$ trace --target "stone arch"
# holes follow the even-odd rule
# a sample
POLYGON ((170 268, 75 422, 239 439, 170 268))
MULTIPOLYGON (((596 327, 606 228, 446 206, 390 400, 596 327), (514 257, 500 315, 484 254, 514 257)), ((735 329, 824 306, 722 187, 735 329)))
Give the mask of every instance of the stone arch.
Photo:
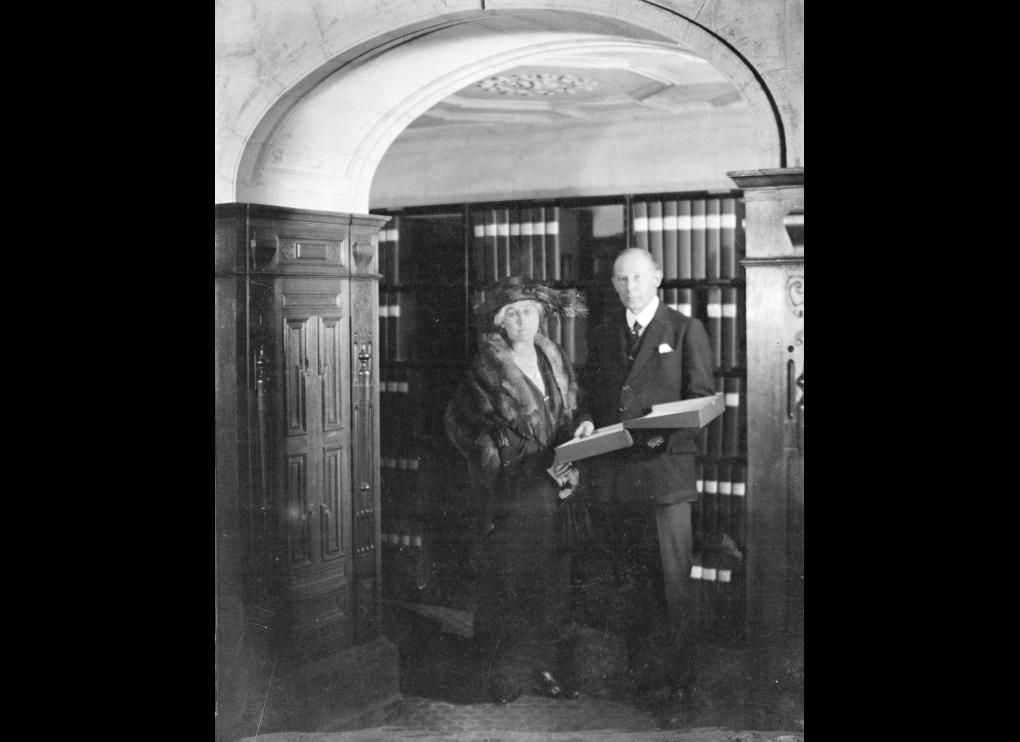
POLYGON ((783 125, 771 95, 759 74, 732 45, 679 13, 636 0, 577 2, 550 0, 546 2, 505 3, 505 10, 466 11, 410 21, 408 5, 401 3, 386 25, 357 43, 349 44, 350 31, 323 43, 316 54, 326 53, 330 58, 314 67, 315 54, 298 54, 282 62, 272 77, 238 114, 220 145, 217 198, 338 211, 367 212, 373 171, 390 143, 411 121, 441 99, 474 80, 551 51, 584 48, 602 50, 636 44, 679 53, 686 49, 707 61, 733 82, 753 114, 758 142, 760 169, 785 166, 783 125), (528 13, 555 16, 561 30, 520 34, 505 33, 457 37, 474 21, 504 19, 528 13), (327 115, 342 124, 342 133, 332 142, 307 141, 313 120, 327 115), (416 49, 415 41, 444 34, 456 43, 457 60, 440 51, 416 49), (600 19, 602 33, 580 33, 567 30, 592 18, 600 19))

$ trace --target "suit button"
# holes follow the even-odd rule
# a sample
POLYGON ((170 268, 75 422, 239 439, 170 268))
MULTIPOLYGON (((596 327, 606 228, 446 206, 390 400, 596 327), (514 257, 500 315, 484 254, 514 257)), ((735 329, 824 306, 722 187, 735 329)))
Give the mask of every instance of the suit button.
POLYGON ((624 407, 620 407, 619 410, 621 412, 625 412, 626 410, 626 408, 624 407))
POLYGON ((625 385, 622 387, 623 391, 629 391, 630 389, 629 385, 625 385))

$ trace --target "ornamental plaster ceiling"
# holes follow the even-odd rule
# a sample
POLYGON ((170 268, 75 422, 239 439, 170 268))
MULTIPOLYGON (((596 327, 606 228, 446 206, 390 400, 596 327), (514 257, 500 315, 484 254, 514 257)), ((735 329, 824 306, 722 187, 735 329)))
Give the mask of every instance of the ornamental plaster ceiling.
POLYGON ((742 107, 743 101, 731 82, 698 56, 657 49, 650 52, 623 52, 615 54, 576 54, 555 56, 537 63, 516 66, 468 85, 431 108, 412 123, 407 130, 408 137, 461 135, 465 127, 474 124, 510 129, 539 125, 546 126, 589 124, 594 126, 627 120, 664 118, 674 116, 702 116, 742 107))

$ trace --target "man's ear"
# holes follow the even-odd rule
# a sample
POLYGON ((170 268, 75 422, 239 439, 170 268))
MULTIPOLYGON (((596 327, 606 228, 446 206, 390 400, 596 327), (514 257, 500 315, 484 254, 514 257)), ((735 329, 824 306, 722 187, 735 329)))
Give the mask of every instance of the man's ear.
POLYGON ((657 288, 660 285, 663 278, 663 272, 660 270, 656 270, 655 273, 656 279, 656 283, 655 284, 657 288))

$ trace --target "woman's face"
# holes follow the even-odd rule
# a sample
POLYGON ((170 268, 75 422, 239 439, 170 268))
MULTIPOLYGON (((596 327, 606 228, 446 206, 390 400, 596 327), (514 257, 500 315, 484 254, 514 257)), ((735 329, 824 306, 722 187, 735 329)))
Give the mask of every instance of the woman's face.
POLYGON ((506 331, 510 343, 533 342, 539 326, 542 315, 542 308, 537 302, 529 300, 521 300, 508 305, 501 311, 502 315, 500 326, 506 331))

